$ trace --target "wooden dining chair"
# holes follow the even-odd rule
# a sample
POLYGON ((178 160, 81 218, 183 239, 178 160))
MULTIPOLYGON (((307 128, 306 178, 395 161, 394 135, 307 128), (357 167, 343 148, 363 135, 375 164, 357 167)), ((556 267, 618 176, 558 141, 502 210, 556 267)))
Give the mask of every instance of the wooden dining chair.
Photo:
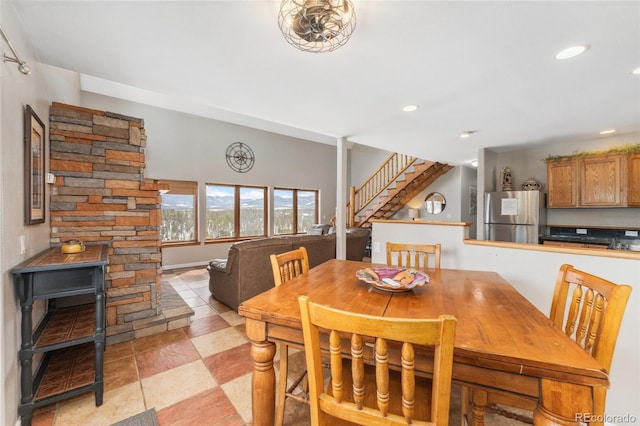
POLYGON ((441 244, 407 244, 387 242, 386 246, 387 260, 387 265, 393 265, 418 268, 429 268, 429 257, 433 258, 433 268, 440 269, 441 248, 441 244))
MULTIPOLYGON (((279 286, 301 274, 309 271, 309 263, 307 251, 303 246, 298 249, 279 254, 272 254, 270 257, 275 285, 279 286)), ((279 365, 280 375, 277 396, 276 425, 282 425, 284 420, 285 399, 289 398, 302 403, 308 403, 307 395, 302 396, 294 393, 294 390, 304 378, 306 371, 297 378, 290 387, 287 387, 288 373, 288 362, 289 348, 286 343, 279 343, 280 360, 279 365)))
MULTIPOLYGON (((550 311, 550 318, 553 324, 589 353, 609 372, 620 327, 624 313, 631 291, 631 286, 610 282, 604 279, 576 269, 571 265, 565 264, 561 267, 557 278, 550 311)), ((486 399, 487 409, 502 415, 533 424, 533 418, 503 407, 512 407, 531 412, 537 404, 536 400, 480 390, 463 389, 463 413, 469 415, 469 405, 474 393, 480 393, 480 400, 486 399)), ((606 388, 596 388, 594 396, 594 415, 604 415, 606 388)), ((482 413, 472 413, 475 417, 482 413)), ((464 426, 464 415, 462 422, 464 426)))
POLYGON ((332 425, 345 424, 372 425, 448 425, 454 343, 456 320, 453 316, 443 315, 436 319, 385 318, 342 311, 312 302, 308 296, 300 296, 299 300, 308 374, 311 424, 315 426, 322 424, 332 425), (414 376, 416 346, 433 348, 433 380, 414 376), (322 365, 321 343, 327 336, 330 350, 330 379, 325 392, 322 365), (365 365, 364 359, 375 359, 375 366, 365 365), (398 371, 391 370, 391 365, 402 370, 398 371))

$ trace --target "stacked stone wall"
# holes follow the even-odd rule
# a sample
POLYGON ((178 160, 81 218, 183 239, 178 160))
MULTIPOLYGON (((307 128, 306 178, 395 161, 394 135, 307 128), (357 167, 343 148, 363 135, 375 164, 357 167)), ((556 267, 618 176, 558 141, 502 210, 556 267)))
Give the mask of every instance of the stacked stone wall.
POLYGON ((106 276, 107 341, 111 343, 135 338, 134 322, 161 314, 161 250, 160 231, 161 217, 159 187, 157 182, 144 180, 146 138, 143 120, 118 114, 58 103, 53 103, 50 108, 50 172, 56 176, 50 199, 51 245, 56 246, 70 240, 79 240, 87 244, 105 244, 109 245, 108 272, 106 276))

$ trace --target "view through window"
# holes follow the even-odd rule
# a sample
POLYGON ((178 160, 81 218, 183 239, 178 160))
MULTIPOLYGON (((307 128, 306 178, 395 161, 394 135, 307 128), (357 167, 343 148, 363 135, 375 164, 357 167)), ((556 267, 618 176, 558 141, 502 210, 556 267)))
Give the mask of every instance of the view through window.
POLYGON ((216 184, 206 184, 206 240, 225 239, 231 239, 247 237, 266 236, 266 199, 267 187, 262 187, 216 184))
POLYGON ((162 201, 161 207, 162 213, 161 235, 163 243, 170 243, 193 242, 197 241, 197 182, 188 181, 166 180, 160 180, 160 183, 168 185, 169 191, 161 195, 162 201))
POLYGON ((274 191, 274 235, 304 233, 314 224, 318 222, 318 190, 308 190, 276 188, 274 191))

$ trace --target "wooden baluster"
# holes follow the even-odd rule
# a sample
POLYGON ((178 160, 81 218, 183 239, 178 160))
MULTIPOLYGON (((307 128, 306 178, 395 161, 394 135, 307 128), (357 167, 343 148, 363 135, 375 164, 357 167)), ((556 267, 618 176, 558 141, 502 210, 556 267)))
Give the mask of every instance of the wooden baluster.
POLYGON ((330 358, 331 382, 333 395, 338 403, 342 402, 344 385, 343 380, 342 366, 341 349, 341 338, 339 333, 333 330, 332 330, 329 337, 330 343, 330 358))
POLYGON ((587 333, 587 328, 589 320, 590 319, 593 306, 593 302, 594 294, 593 290, 589 288, 585 294, 579 321, 578 328, 576 332, 576 342, 581 346, 585 347, 585 343, 583 342, 586 337, 587 333))
POLYGON ((604 297, 600 294, 597 294, 595 298, 594 305, 589 326, 587 333, 587 337, 585 341, 585 348, 588 352, 592 353, 593 346, 601 324, 604 308, 606 301, 604 297))
POLYGON ((402 349, 402 376, 401 380, 402 386, 402 408, 403 414, 407 423, 411 424, 414 416, 415 408, 415 357, 413 345, 404 342, 402 349))
POLYGON ((575 328, 577 316, 580 309, 581 302, 582 296, 582 287, 579 285, 577 285, 573 292, 571 301, 572 300, 566 322, 565 332, 570 338, 575 328))
POLYGON ((388 413, 390 397, 389 386, 389 371, 388 364, 389 360, 388 347, 386 340, 382 338, 377 338, 375 347, 376 371, 376 381, 377 389, 376 394, 378 407, 382 415, 386 417, 388 413))
POLYGON ((363 340, 361 336, 353 333, 351 340, 352 369, 353 387, 353 394, 354 402, 359 410, 362 410, 364 399, 364 369, 363 352, 364 354, 363 345, 363 340))

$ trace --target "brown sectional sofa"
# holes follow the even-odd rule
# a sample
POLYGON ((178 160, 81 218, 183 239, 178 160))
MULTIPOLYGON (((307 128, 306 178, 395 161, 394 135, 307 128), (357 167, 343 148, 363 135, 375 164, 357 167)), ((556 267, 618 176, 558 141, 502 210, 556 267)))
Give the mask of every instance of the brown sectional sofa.
MULTIPOLYGON (((304 246, 307 250, 311 268, 336 257, 336 234, 310 235, 300 235, 266 238, 235 243, 230 247, 227 259, 215 259, 209 262, 208 270, 210 275, 209 288, 214 298, 237 311, 239 304, 246 300, 275 286, 270 261, 270 255, 282 253, 304 246)), ((346 256, 348 260, 362 260, 365 254, 365 250, 369 239, 369 230, 357 228, 349 228, 347 232, 347 252, 346 256)))

